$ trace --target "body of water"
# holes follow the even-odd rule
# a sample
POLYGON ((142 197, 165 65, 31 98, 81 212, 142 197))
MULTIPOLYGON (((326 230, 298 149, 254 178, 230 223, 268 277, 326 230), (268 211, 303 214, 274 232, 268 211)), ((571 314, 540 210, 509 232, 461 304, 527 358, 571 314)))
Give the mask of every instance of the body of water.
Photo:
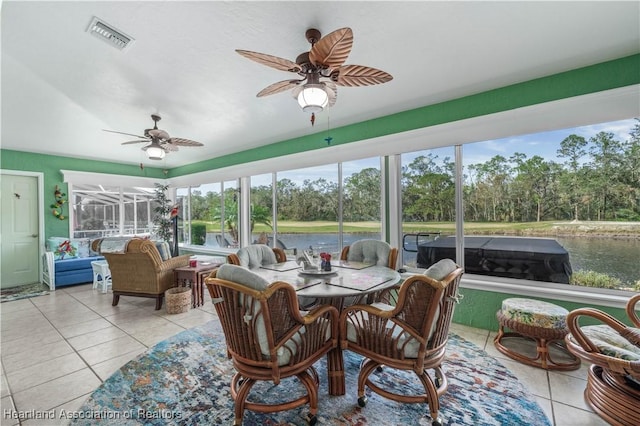
MULTIPOLYGON (((556 240, 569 252, 570 260, 573 271, 582 270, 590 270, 603 273, 618 278, 624 283, 633 283, 640 279, 640 240, 632 239, 589 238, 579 237, 557 237, 556 240)), ((279 241, 288 249, 305 250, 311 248, 318 252, 329 252, 339 256, 339 243, 336 234, 279 234, 279 241)), ((367 238, 380 239, 380 233, 359 233, 355 234, 344 234, 344 244, 349 245, 355 241, 367 238)), ((416 265, 416 253, 404 252, 404 263, 416 265)), ((206 245, 219 247, 214 234, 207 234, 206 245)))

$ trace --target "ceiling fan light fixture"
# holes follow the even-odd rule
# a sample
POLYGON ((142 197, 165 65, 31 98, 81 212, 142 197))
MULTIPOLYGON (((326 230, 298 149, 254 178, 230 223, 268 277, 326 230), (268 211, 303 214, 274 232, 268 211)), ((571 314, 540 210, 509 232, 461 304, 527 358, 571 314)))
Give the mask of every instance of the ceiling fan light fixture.
POLYGON ((319 84, 309 83, 304 85, 303 90, 298 95, 297 99, 304 112, 311 112, 313 113, 322 111, 327 106, 329 99, 328 93, 324 90, 324 84, 319 84))
POLYGON ((158 146, 151 146, 146 149, 147 156, 148 155, 149 160, 162 160, 165 156, 165 150, 158 146))

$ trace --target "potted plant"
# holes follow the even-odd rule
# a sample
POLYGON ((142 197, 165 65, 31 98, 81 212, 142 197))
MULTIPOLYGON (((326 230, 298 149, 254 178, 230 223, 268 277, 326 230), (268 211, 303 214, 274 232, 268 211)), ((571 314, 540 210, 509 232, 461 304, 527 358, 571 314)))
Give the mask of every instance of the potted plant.
POLYGON ((172 205, 166 194, 169 185, 164 185, 156 183, 155 186, 155 197, 153 200, 155 204, 153 222, 155 226, 154 235, 159 239, 170 243, 172 236, 172 223, 170 215, 172 210, 172 205))

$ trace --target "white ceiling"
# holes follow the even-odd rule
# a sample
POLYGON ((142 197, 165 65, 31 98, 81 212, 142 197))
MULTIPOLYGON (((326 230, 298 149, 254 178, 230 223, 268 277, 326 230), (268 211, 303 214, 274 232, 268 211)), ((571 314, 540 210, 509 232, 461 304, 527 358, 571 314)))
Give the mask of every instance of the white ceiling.
POLYGON ((333 128, 634 54, 640 52, 640 2, 430 2, 329 2, 286 1, 272 2, 219 1, 199 2, 78 2, 3 1, 2 6, 2 148, 135 164, 142 161, 150 166, 175 167, 324 130, 329 117, 333 128), (352 27, 355 43, 346 64, 366 65, 389 72, 395 79, 383 85, 339 89, 336 106, 317 115, 315 129, 288 92, 257 99, 255 94, 270 84, 296 75, 266 67, 239 56, 233 49, 253 50, 293 60, 310 47, 303 34, 312 26, 325 34, 342 27, 352 27), (151 112, 163 116, 159 126, 173 136, 196 140, 206 144, 201 148, 182 147, 161 162, 150 162, 139 148, 143 145, 119 145, 133 138, 101 131, 106 129, 138 134, 152 125, 151 112), (122 52, 85 32, 95 15, 136 40, 122 52))

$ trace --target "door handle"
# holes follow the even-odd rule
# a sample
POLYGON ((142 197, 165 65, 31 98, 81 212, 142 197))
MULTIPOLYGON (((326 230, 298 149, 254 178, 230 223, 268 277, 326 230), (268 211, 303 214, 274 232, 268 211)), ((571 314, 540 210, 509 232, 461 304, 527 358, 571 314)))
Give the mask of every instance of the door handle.
POLYGON ((32 238, 36 238, 39 236, 36 234, 32 234, 31 236, 32 238))

